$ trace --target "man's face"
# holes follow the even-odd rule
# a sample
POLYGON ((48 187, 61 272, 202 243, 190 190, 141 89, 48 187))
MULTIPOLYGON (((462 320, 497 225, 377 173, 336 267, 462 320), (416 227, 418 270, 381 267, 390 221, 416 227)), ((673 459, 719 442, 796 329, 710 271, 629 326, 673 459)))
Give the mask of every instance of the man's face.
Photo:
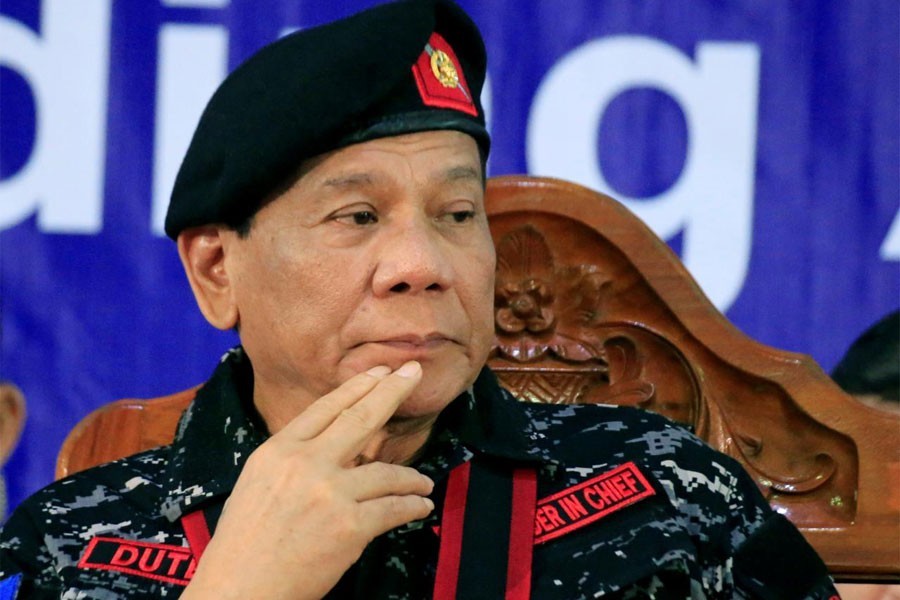
POLYGON ((300 410, 353 375, 377 365, 399 366, 413 358, 423 364, 424 376, 414 395, 401 406, 397 417, 422 417, 436 414, 473 381, 488 356, 493 337, 493 295, 495 254, 485 215, 481 167, 477 145, 471 137, 454 131, 432 131, 369 141, 326 154, 306 163, 296 184, 258 211, 248 237, 241 239, 235 234, 225 238, 225 262, 237 311, 242 342, 254 366, 257 402, 277 403, 287 399, 300 410))

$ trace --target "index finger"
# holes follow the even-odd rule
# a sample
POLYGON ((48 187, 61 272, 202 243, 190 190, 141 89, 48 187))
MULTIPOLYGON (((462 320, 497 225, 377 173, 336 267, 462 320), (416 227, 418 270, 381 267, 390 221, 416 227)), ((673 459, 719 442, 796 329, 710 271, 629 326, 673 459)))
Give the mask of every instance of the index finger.
POLYGON ((360 400, 377 385, 377 383, 391 373, 390 368, 386 366, 377 366, 366 371, 355 375, 333 390, 315 401, 289 422, 279 433, 298 441, 305 441, 313 438, 321 433, 327 427, 345 410, 360 400))
POLYGON ((406 400, 420 382, 422 374, 422 368, 418 362, 410 361, 377 383, 373 389, 357 402, 345 409, 341 413, 317 438, 323 446, 317 450, 342 464, 357 456, 364 448, 367 442, 384 426, 404 400, 406 400))

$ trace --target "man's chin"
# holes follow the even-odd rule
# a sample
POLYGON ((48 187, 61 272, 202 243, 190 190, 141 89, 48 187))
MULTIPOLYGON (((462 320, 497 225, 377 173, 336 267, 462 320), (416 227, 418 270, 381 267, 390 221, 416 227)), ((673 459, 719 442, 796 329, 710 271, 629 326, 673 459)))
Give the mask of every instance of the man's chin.
POLYGON ((468 386, 463 383, 456 383, 456 385, 438 385, 430 389, 417 389, 412 396, 402 403, 390 421, 397 423, 426 419, 430 417, 434 418, 456 398, 468 386))

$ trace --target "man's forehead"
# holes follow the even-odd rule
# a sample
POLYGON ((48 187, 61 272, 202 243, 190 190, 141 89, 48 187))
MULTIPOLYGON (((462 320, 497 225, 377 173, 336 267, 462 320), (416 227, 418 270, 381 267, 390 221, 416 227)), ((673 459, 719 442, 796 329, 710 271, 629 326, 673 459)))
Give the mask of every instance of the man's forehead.
POLYGON ((333 188, 350 188, 371 186, 389 182, 401 177, 447 184, 470 181, 479 184, 483 183, 483 172, 479 153, 475 141, 468 136, 454 132, 441 131, 420 133, 368 141, 321 155, 303 162, 294 179, 295 184, 304 178, 316 185, 333 188), (411 171, 398 171, 396 159, 409 164, 411 171))
MULTIPOLYGON (((349 171, 328 176, 321 181, 322 185, 328 187, 343 188, 372 186, 389 180, 389 173, 387 169, 349 171)), ((427 172, 421 174, 422 178, 438 182, 449 183, 464 181, 481 182, 481 176, 480 170, 477 166, 466 165, 448 166, 444 165, 427 172)))

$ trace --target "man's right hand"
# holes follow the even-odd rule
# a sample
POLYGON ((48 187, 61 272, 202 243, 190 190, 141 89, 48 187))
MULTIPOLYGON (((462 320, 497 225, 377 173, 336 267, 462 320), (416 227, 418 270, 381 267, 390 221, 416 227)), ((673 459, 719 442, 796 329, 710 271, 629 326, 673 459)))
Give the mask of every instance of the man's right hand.
POLYGON ((431 480, 410 467, 377 462, 356 466, 356 458, 421 381, 421 365, 411 361, 392 373, 387 367, 376 367, 354 377, 313 404, 258 448, 249 458, 237 482, 192 581, 183 594, 184 599, 213 598, 322 598, 336 583, 374 537, 403 524, 426 517, 434 508, 427 496, 434 486, 431 480))

